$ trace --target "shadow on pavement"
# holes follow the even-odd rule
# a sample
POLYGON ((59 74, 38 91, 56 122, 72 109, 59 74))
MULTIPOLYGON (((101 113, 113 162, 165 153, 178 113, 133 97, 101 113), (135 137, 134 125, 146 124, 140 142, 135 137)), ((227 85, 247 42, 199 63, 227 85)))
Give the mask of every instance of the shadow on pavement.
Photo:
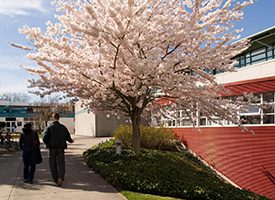
MULTIPOLYGON (((107 193, 112 193, 115 191, 113 187, 106 183, 104 179, 100 176, 92 171, 86 164, 83 159, 82 154, 74 154, 74 149, 78 149, 74 144, 66 151, 65 155, 66 163, 66 167, 65 180, 63 185, 61 188, 56 186, 52 180, 49 168, 48 159, 48 150, 43 148, 42 149, 43 163, 38 165, 37 166, 33 185, 23 183, 22 177, 22 173, 21 171, 18 177, 16 187, 19 188, 31 190, 41 190, 47 187, 54 187, 60 189, 76 190, 91 191, 95 191, 107 193)), ((22 162, 21 158, 19 162, 22 162)), ((22 171, 22 166, 20 170, 22 171)), ((2 184, 1 180, 0 184, 2 184)))

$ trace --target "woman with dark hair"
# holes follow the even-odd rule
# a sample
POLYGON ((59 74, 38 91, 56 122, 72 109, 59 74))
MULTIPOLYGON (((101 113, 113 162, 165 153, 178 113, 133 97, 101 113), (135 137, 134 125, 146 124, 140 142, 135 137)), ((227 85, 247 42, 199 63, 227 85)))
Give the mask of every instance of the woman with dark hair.
POLYGON ((19 145, 20 143, 20 149, 23 150, 23 164, 24 162, 23 174, 24 182, 27 183, 33 184, 34 172, 35 174, 36 166, 36 149, 40 147, 40 145, 39 138, 37 132, 33 131, 31 123, 27 123, 24 125, 23 132, 20 136, 19 145))

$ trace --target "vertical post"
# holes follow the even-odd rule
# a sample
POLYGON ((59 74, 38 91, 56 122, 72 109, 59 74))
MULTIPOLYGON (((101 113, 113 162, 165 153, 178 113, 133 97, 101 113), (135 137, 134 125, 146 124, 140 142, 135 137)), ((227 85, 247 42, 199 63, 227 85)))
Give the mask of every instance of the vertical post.
POLYGON ((116 153, 117 155, 121 155, 121 141, 120 140, 116 140, 116 153))

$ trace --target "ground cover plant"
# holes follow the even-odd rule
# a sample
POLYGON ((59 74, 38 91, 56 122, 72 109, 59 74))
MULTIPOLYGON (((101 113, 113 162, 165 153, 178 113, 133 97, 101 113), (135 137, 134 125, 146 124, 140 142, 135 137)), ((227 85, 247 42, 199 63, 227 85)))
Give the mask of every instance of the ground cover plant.
POLYGON ((180 198, 188 200, 260 200, 265 200, 266 198, 245 190, 238 189, 227 183, 219 177, 210 169, 203 164, 196 158, 187 151, 180 152, 170 151, 142 149, 141 153, 138 157, 131 149, 123 149, 121 155, 116 155, 114 146, 115 142, 111 140, 90 149, 84 152, 84 157, 87 164, 97 172, 101 174, 107 181, 119 189, 133 191, 148 194, 152 194, 180 198))

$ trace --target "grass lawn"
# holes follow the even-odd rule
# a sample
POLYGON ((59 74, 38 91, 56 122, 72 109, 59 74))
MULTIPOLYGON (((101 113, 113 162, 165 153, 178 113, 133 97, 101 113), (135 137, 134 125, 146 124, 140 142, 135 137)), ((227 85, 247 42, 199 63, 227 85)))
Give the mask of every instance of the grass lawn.
POLYGON ((122 194, 129 200, 180 200, 180 199, 168 197, 164 197, 155 195, 145 194, 135 192, 127 191, 121 191, 121 195, 122 194))

